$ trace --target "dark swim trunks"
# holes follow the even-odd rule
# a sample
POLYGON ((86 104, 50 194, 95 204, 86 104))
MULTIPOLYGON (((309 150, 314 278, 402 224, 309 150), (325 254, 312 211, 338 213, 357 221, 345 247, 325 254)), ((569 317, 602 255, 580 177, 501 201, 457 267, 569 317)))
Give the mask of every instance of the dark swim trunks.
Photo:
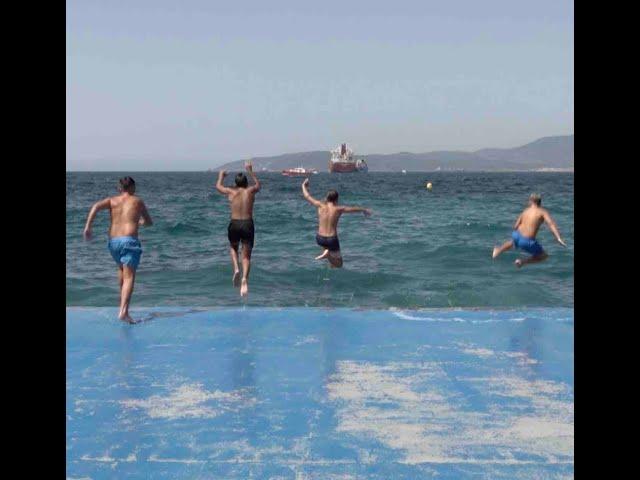
POLYGON ((337 236, 328 237, 317 234, 316 239, 317 244, 331 251, 340 251, 340 246, 339 241, 337 236))
POLYGON ((537 256, 543 253, 544 251, 542 247, 535 238, 531 238, 523 236, 516 229, 512 233, 512 237, 514 245, 517 249, 523 250, 529 253, 534 256, 537 256))
POLYGON ((249 244, 250 248, 253 248, 254 242, 254 224, 252 219, 248 219, 240 220, 232 219, 228 227, 228 239, 231 244, 236 244, 242 241, 249 244))

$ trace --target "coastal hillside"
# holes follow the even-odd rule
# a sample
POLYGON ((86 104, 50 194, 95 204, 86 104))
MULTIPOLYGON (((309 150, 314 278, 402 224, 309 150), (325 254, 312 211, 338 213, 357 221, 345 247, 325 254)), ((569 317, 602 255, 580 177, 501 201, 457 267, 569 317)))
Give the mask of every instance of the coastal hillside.
MULTIPOLYGON (((398 172, 404 169, 408 171, 463 170, 469 171, 534 170, 553 169, 574 170, 574 135, 544 137, 522 146, 511 148, 486 148, 472 152, 458 151, 436 151, 425 153, 416 153, 404 152, 389 154, 376 154, 360 155, 356 153, 356 157, 365 159, 371 172, 398 172)), ((302 166, 306 168, 315 168, 322 172, 327 171, 327 164, 330 155, 329 151, 310 151, 306 152, 284 154, 276 156, 253 158, 254 168, 258 171, 262 170, 277 171, 287 168, 302 166)), ((243 169, 244 159, 222 165, 215 169, 236 170, 243 169)))

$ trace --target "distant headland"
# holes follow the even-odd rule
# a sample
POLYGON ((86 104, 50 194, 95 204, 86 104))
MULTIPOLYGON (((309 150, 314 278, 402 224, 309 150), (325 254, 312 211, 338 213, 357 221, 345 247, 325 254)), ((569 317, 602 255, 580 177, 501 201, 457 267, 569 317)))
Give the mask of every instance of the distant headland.
MULTIPOLYGON (((404 152, 389 154, 356 154, 360 158, 365 158, 370 172, 401 172, 402 170, 418 172, 441 171, 565 171, 572 172, 574 168, 574 135, 544 137, 516 148, 487 148, 471 152, 459 151, 436 151, 425 153, 416 153, 404 152)), ((254 157, 252 161, 256 171, 280 171, 287 168, 302 166, 310 169, 314 168, 322 172, 326 171, 330 154, 328 150, 293 153, 267 157, 254 157)), ((244 159, 213 168, 210 170, 238 170, 243 168, 244 159)))

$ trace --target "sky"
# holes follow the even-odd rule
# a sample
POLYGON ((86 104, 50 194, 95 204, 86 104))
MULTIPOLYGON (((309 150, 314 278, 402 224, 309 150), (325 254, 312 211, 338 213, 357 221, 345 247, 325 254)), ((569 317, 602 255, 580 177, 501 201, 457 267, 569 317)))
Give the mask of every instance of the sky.
POLYGON ((544 136, 574 134, 574 91, 573 1, 561 0, 528 2, 508 0, 390 1, 265 1, 67 0, 66 45, 66 133, 67 171, 131 171, 204 170, 233 160, 314 150, 330 150, 345 141, 359 154, 516 147, 544 136))

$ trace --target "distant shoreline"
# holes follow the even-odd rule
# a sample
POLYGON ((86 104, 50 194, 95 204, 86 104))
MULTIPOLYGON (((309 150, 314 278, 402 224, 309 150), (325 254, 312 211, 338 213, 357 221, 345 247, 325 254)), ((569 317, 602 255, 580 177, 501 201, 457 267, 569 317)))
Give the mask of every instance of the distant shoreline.
MULTIPOLYGON (((542 168, 540 169, 516 170, 423 170, 407 171, 406 174, 417 173, 574 173, 574 169, 552 168, 542 168)), ((137 171, 113 170, 67 170, 66 173, 131 173, 129 174, 143 173, 218 173, 219 169, 213 169, 209 171, 205 170, 159 170, 137 171)), ((367 173, 354 173, 354 175, 383 174, 402 174, 402 171, 378 170, 371 170, 367 173)), ((256 171, 257 174, 264 173, 276 173, 280 174, 282 170, 266 170, 264 171, 256 171)), ((329 174, 329 172, 319 172, 319 174, 329 174)), ((348 174, 331 174, 334 175, 350 175, 348 174)))

